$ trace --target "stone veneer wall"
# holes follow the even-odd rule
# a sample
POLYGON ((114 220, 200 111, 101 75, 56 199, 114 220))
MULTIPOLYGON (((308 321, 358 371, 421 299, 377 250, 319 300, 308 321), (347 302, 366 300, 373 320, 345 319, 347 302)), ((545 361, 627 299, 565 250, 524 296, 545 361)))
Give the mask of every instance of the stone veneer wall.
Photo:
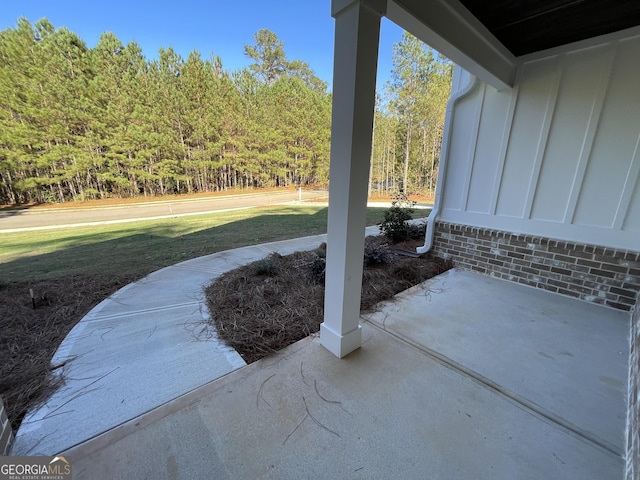
POLYGON ((635 305, 637 295, 640 290, 640 252, 636 252, 568 242, 529 235, 524 235, 495 230, 441 222, 437 222, 432 254, 452 260, 455 266, 523 284, 574 297, 590 302, 628 311, 635 305))
POLYGON ((630 352, 629 381, 627 421, 626 456, 626 475, 625 480, 634 480, 640 478, 640 293, 635 308, 632 313, 631 320, 630 352))
POLYGON ((0 396, 0 456, 7 455, 13 439, 13 435, 11 425, 7 416, 2 398, 0 396))

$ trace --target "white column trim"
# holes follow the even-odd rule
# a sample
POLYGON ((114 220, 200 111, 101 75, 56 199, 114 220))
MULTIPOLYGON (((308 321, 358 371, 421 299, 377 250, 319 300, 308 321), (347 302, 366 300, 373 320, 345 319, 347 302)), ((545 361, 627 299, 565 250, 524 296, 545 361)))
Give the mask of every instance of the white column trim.
POLYGON ((324 322, 321 326, 320 339, 322 345, 340 359, 361 346, 361 328, 359 324, 368 182, 375 101, 375 88, 381 15, 385 12, 379 10, 387 4, 382 0, 333 0, 332 11, 335 17, 335 40, 329 202, 324 314, 324 322))

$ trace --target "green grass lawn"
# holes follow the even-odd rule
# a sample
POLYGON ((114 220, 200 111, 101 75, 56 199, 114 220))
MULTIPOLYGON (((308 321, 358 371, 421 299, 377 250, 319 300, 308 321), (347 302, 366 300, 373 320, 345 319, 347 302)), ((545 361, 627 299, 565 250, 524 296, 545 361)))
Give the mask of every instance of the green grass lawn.
MULTIPOLYGON (((259 208, 214 214, 90 227, 84 227, 17 233, 0 234, 0 282, 33 280, 62 277, 75 274, 109 275, 114 274, 144 274, 184 260, 225 250, 256 244, 304 236, 326 233, 327 223, 327 208, 320 206, 285 206, 281 207, 259 208)), ((367 208, 367 225, 373 225, 381 222, 385 208, 367 208)))

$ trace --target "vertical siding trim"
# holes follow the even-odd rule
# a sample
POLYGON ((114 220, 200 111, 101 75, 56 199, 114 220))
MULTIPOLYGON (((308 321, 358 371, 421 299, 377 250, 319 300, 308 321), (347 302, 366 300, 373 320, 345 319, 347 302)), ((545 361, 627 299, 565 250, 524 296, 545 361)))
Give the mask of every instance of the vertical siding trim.
POLYGON ((498 163, 496 169, 489 212, 490 215, 495 215, 497 207, 498 199, 503 176, 507 152, 510 140, 513 123, 518 97, 519 85, 517 85, 512 89, 507 110, 507 114, 505 120, 498 159, 498 163))
POLYGON ((560 65, 559 59, 564 57, 564 55, 556 58, 556 72, 555 80, 550 89, 548 98, 543 122, 536 151, 533 167, 526 196, 526 200, 523 214, 523 218, 531 219, 531 212, 537 187, 540 177, 540 173, 543 159, 545 155, 547 145, 551 126, 555 112, 560 86, 563 75, 564 67, 560 65))
POLYGON ((480 99, 474 120, 471 138, 469 144, 469 151, 467 157, 469 159, 465 175, 465 180, 462 192, 462 210, 467 212, 468 206, 469 194, 471 181, 477 150, 477 145, 479 134, 480 123, 486 96, 487 83, 483 83, 482 89, 480 92, 480 99))
POLYGON ((618 206, 615 215, 613 223, 613 228, 619 230, 624 230, 624 223, 627 217, 636 183, 640 178, 640 132, 636 143, 632 160, 627 174, 618 206))
POLYGON ((605 99, 607 95, 611 76, 612 69, 618 49, 616 44, 610 46, 602 65, 599 77, 597 90, 593 100, 586 131, 582 143, 577 167, 571 187, 569 199, 562 222, 566 224, 573 223, 587 168, 589 162, 605 99))

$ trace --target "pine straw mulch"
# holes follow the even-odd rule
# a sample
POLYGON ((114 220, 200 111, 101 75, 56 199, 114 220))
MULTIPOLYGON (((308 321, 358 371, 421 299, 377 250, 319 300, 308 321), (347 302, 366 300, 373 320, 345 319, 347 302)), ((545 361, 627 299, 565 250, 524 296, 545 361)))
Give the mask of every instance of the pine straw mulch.
POLYGON ((140 277, 131 275, 111 275, 105 276, 75 275, 55 279, 15 282, 0 282, 0 390, 13 430, 17 429, 27 411, 42 403, 65 380, 54 373, 59 366, 49 364, 52 357, 67 334, 90 309, 116 291, 140 277), (34 309, 29 289, 34 291, 36 307, 34 309))
MULTIPOLYGON (((323 319, 324 297, 324 253, 326 248, 324 244, 314 251, 298 252, 285 256, 273 254, 264 259, 238 268, 222 275, 206 287, 205 292, 212 323, 219 337, 238 352, 248 364, 259 360, 317 331, 323 319)), ((451 264, 438 258, 424 255, 418 258, 392 254, 383 256, 383 263, 365 262, 361 303, 361 311, 371 310, 380 302, 451 268, 451 264)), ((423 242, 415 240, 393 245, 388 249, 384 247, 387 240, 383 237, 367 237, 367 243, 383 246, 379 249, 374 247, 372 251, 384 254, 397 248, 412 251, 423 242)))
MULTIPOLYGON (((144 276, 145 271, 135 275, 75 275, 54 279, 12 282, 0 282, 0 390, 12 428, 16 431, 25 414, 46 400, 65 380, 54 372, 61 366, 51 365, 51 360, 62 341, 79 320, 96 305, 124 286, 144 276), (34 289, 36 308, 32 305, 29 289, 34 289)), ((207 288, 207 301, 219 336, 225 340, 250 363, 318 331, 322 320, 324 291, 322 249, 310 252, 300 252, 284 257, 273 256, 267 261, 256 262, 225 274, 207 288), (262 267, 263 274, 256 273, 262 267)), ((362 310, 372 309, 375 304, 448 269, 450 265, 438 259, 393 256, 394 262, 366 267, 363 275, 362 310)), ((415 241, 391 246, 412 250, 422 242, 415 241)), ((374 236, 374 241, 381 244, 386 240, 374 236)))

